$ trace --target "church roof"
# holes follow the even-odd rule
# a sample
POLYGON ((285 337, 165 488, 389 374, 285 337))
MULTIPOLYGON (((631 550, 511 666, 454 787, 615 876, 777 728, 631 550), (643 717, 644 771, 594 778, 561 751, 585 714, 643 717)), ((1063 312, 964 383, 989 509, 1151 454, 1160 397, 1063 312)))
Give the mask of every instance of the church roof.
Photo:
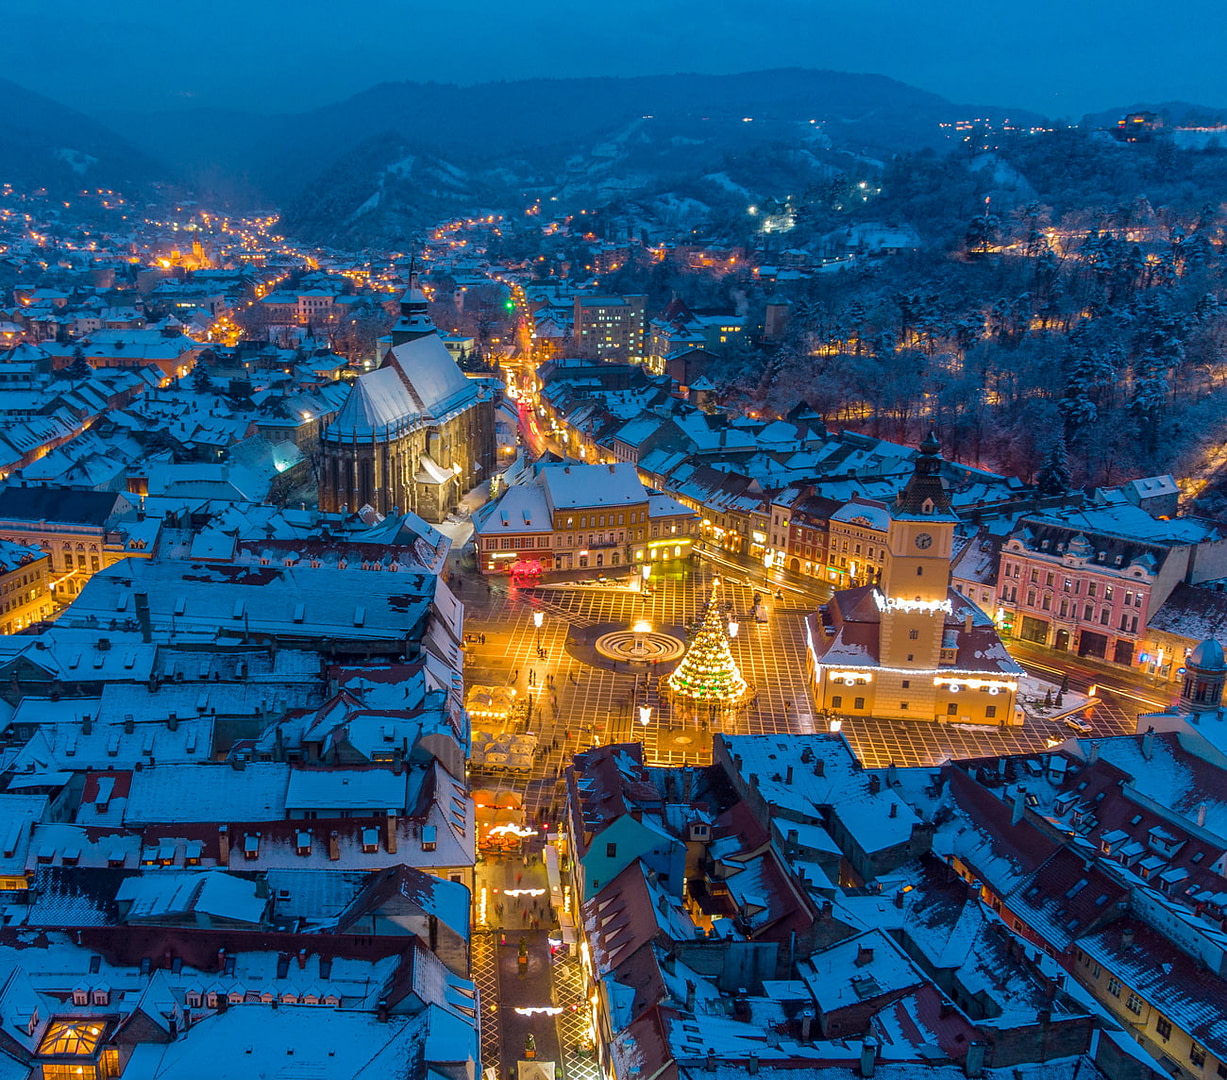
POLYGON ((334 439, 366 438, 400 427, 410 427, 430 419, 439 419, 468 407, 479 395, 479 385, 464 375, 436 333, 432 332, 393 347, 381 368, 361 375, 355 382, 336 419, 328 429, 334 439))

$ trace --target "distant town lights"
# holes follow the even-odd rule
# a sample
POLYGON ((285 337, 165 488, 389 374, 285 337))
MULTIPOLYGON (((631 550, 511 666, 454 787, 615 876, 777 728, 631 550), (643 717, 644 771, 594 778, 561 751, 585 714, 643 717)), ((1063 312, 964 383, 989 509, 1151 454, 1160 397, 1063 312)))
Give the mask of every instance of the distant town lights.
POLYGON ((514 823, 509 823, 495 826, 489 830, 489 836, 513 835, 522 839, 537 835, 537 831, 532 829, 526 829, 514 823))

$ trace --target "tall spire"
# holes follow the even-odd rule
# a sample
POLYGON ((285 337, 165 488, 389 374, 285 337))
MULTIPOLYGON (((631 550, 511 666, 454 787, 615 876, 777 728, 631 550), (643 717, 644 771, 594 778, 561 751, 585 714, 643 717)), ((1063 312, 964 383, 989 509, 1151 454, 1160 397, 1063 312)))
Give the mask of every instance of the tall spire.
POLYGON ((920 452, 914 463, 914 472, 897 498, 894 509, 896 514, 921 515, 949 514, 951 510, 950 499, 940 475, 942 461, 939 442, 932 427, 918 448, 920 452))
POLYGON ((668 678, 666 687, 676 695, 693 703, 717 706, 739 705, 749 699, 751 691, 732 656, 720 599, 720 582, 716 579, 701 625, 681 662, 668 678))
POLYGON ((427 298, 420 284, 415 255, 411 257, 409 280, 409 285, 400 300, 401 317, 392 330, 392 341, 393 347, 408 341, 434 333, 436 329, 427 312, 428 304, 427 298))

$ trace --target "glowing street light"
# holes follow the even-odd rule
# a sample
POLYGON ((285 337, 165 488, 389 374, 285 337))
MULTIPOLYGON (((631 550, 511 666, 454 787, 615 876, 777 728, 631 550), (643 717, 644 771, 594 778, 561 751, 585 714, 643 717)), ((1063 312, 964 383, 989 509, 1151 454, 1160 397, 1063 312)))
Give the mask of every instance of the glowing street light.
POLYGON ((652 710, 652 706, 647 704, 638 706, 639 722, 646 727, 650 722, 652 710))
POLYGON ((536 647, 538 656, 542 656, 541 635, 541 630, 544 618, 544 613, 539 610, 533 612, 533 620, 536 632, 536 647))
POLYGON ((734 620, 730 620, 728 624, 728 632, 730 639, 734 639, 737 637, 739 630, 739 623, 734 620))

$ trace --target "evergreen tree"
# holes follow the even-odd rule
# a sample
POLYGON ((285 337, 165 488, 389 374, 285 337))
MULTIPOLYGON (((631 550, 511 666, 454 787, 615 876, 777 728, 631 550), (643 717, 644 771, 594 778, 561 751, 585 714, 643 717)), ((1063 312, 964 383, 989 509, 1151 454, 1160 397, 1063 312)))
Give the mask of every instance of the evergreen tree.
POLYGON ((89 363, 82 347, 78 345, 73 351, 71 364, 67 370, 68 377, 75 381, 82 381, 92 377, 93 369, 89 363))
POLYGON ((720 601, 720 581, 716 580, 701 624, 679 665, 668 678, 667 685, 672 692, 691 701, 715 706, 740 704, 749 696, 749 688, 732 656, 726 629, 724 611, 720 601))
POLYGON ((198 361, 191 371, 191 385, 193 390, 198 393, 207 393, 213 391, 213 381, 207 368, 202 362, 198 361))
POLYGON ((1063 434, 1058 434, 1042 467, 1036 476, 1036 485, 1041 495, 1059 495, 1071 490, 1071 477, 1065 440, 1063 434))

